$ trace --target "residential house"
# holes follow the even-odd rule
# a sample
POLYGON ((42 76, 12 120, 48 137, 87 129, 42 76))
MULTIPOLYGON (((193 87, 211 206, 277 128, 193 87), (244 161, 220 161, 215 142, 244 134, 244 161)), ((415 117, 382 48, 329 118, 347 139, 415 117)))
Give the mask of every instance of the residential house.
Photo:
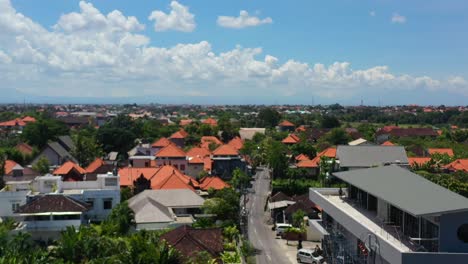
POLYGON ((191 119, 182 119, 181 121, 180 119, 179 125, 181 126, 185 126, 190 124, 194 121, 191 119))
POLYGON ((289 121, 287 120, 285 120, 278 124, 278 130, 281 132, 294 132, 295 128, 295 125, 289 121))
POLYGON ((237 149, 229 145, 225 144, 220 146, 212 152, 212 156, 211 159, 213 160, 212 175, 219 175, 223 179, 230 179, 233 171, 237 168, 241 169, 242 171, 246 171, 246 166, 245 162, 241 157, 237 149))
POLYGON ((388 263, 397 264, 440 263, 465 263, 468 258, 468 199, 450 191, 406 169, 396 165, 390 165, 372 168, 340 172, 332 174, 347 184, 341 191, 337 188, 310 188, 309 195, 310 200, 322 208, 321 221, 309 220, 309 227, 314 227, 318 224, 322 227, 323 249, 328 257, 327 263, 334 263, 339 260, 354 263, 388 263))
POLYGON ((429 157, 408 157, 408 162, 410 166, 422 166, 428 163, 432 159, 429 157))
POLYGON ((174 144, 170 144, 162 149, 157 153, 155 155, 156 166, 171 165, 180 170, 184 173, 187 168, 188 162, 186 157, 186 153, 180 148, 174 144))
POLYGON ((186 174, 194 178, 197 178, 204 170, 205 172, 205 163, 204 158, 198 157, 200 156, 196 156, 194 157, 188 157, 188 165, 186 170, 186 174))
POLYGON ((32 155, 33 153, 33 147, 32 147, 26 143, 20 143, 15 146, 15 149, 22 153, 24 155, 32 155))
POLYGON ((3 122, 0 122, 0 129, 1 129, 10 133, 20 133, 28 123, 32 122, 36 122, 36 119, 32 117, 27 116, 23 118, 15 118, 15 119, 3 122))
POLYGON ((404 147, 400 146, 382 146, 378 145, 374 146, 351 146, 341 145, 337 147, 336 158, 340 168, 340 170, 348 170, 366 168, 388 164, 398 164, 402 166, 409 166, 408 159, 404 147))
POLYGON ((217 137, 213 136, 202 136, 200 141, 201 141, 200 147, 204 148, 208 150, 212 149, 209 147, 212 145, 214 145, 214 147, 217 147, 223 144, 217 137))
POLYGON ((208 191, 210 189, 219 190, 230 187, 231 186, 220 178, 216 176, 206 176, 201 179, 199 183, 200 185, 200 189, 204 191, 208 191))
POLYGON ((204 199, 194 192, 186 189, 172 189, 168 190, 146 190, 136 195, 128 200, 129 208, 133 211, 136 225, 136 230, 158 230, 176 227, 187 224, 191 225, 195 220, 193 215, 201 213, 201 208, 204 202, 204 199))
POLYGON ((307 155, 303 154, 300 154, 295 157, 295 161, 298 162, 305 160, 310 160, 310 159, 307 155))
POLYGON ((235 137, 228 142, 228 146, 229 145, 238 150, 241 150, 242 149, 244 144, 243 140, 239 137, 235 136, 237 137, 235 137))
POLYGON ((76 163, 77 161, 70 152, 74 147, 73 141, 71 140, 70 136, 60 136, 57 141, 47 143, 46 145, 40 152, 32 162, 32 165, 36 164, 41 157, 45 157, 48 161, 50 166, 59 166, 68 161, 72 161, 76 163))
POLYGON ((302 168, 307 170, 309 176, 317 176, 320 172, 320 165, 321 159, 322 157, 335 158, 336 156, 336 148, 334 147, 330 147, 317 154, 316 157, 311 160, 307 160, 303 159, 303 160, 297 162, 296 166, 299 168, 302 168))
POLYGON ((92 180, 93 181, 97 179, 97 175, 100 174, 104 174, 115 170, 115 166, 113 162, 105 161, 104 160, 100 158, 96 158, 95 160, 88 165, 85 169, 86 177, 85 175, 85 180, 88 181, 92 180))
POLYGON ((151 146, 151 155, 153 155, 153 156, 158 153, 161 149, 171 144, 171 141, 168 139, 164 137, 162 137, 154 142, 151 146))
POLYGON ((86 223, 84 215, 89 209, 89 205, 62 194, 49 194, 41 196, 36 196, 27 203, 19 207, 15 212, 16 215, 24 219, 21 223, 19 230, 29 232, 33 238, 38 239, 46 240, 50 238, 57 238, 60 232, 70 226, 77 228, 82 224, 86 223))
POLYGON ((432 156, 432 155, 437 154, 445 154, 449 156, 449 157, 453 157, 454 155, 454 153, 452 149, 450 148, 429 148, 428 150, 428 154, 432 156))
POLYGON ((288 145, 292 145, 296 144, 300 142, 300 138, 297 135, 293 134, 289 134, 286 138, 282 140, 282 143, 288 145))
POLYGON ((449 171, 454 172, 459 171, 468 172, 468 159, 458 159, 446 165, 447 166, 443 167, 449 171))
POLYGON ((217 126, 217 121, 214 119, 210 117, 202 121, 202 124, 206 124, 212 126, 217 126))
POLYGON ((182 148, 184 148, 185 144, 185 140, 188 135, 189 134, 182 129, 172 134, 169 138, 169 140, 179 147, 182 148))
POLYGON ((211 258, 219 259, 224 249, 223 242, 222 228, 213 228, 197 229, 185 225, 177 228, 166 233, 161 236, 161 240, 163 240, 178 251, 180 252, 183 257, 187 260, 191 258, 196 257, 199 252, 207 252, 211 258))
POLYGON ((63 181, 82 181, 84 180, 84 176, 86 172, 84 169, 77 164, 71 161, 67 161, 59 167, 53 171, 53 175, 57 175, 62 177, 63 181))
POLYGON ((30 168, 26 167, 24 167, 14 161, 10 160, 6 160, 5 162, 4 169, 5 174, 2 176, 4 176, 3 180, 6 181, 21 181, 26 180, 26 178, 34 177, 39 175, 39 174, 30 168))

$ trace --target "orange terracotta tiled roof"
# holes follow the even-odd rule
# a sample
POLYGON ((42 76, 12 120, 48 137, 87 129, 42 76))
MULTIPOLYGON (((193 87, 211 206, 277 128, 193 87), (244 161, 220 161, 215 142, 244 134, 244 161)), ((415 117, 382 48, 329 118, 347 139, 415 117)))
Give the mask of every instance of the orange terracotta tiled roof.
POLYGON ((188 163, 191 164, 204 164, 204 160, 199 156, 194 156, 196 157, 190 157, 188 163))
POLYGON ((158 158, 179 158, 186 157, 186 153, 181 149, 175 145, 174 144, 170 144, 163 148, 157 153, 154 155, 158 158))
POLYGON ((220 178, 216 176, 212 176, 208 177, 204 177, 200 182, 200 189, 207 191, 208 190, 211 188, 218 190, 231 187, 230 186, 229 184, 228 184, 220 178))
POLYGON ((194 121, 191 119, 182 119, 184 120, 180 120, 179 125, 181 126, 185 126, 192 123, 194 121))
POLYGON ((210 172, 212 169, 212 161, 210 157, 205 157, 204 160, 204 170, 208 172, 210 172))
POLYGON ((160 167, 156 173, 151 179, 151 187, 153 190, 164 189, 187 189, 194 190, 199 187, 199 183, 196 180, 189 176, 185 175, 174 167, 170 165, 166 165, 160 167))
POLYGON ((314 160, 310 160, 306 159, 308 160, 303 160, 296 164, 298 165, 295 165, 299 168, 309 168, 318 167, 316 162, 314 160))
POLYGON ((87 166, 85 170, 86 173, 93 173, 99 168, 104 165, 105 165, 104 161, 100 158, 97 158, 87 166))
POLYGON ((182 129, 174 133, 169 137, 172 139, 183 139, 187 137, 188 135, 188 133, 182 129))
POLYGON ((455 156, 454 155, 453 150, 450 148, 429 148, 428 151, 429 154, 432 155, 436 153, 441 154, 446 154, 451 157, 455 156))
POLYGON ((228 144, 238 150, 242 149, 244 143, 242 139, 240 137, 236 137, 231 140, 230 140, 228 144))
POLYGON ((294 127, 295 125, 289 121, 287 120, 285 120, 281 122, 278 126, 287 127, 294 127))
POLYGON ((380 145, 383 146, 395 146, 395 144, 394 144, 390 141, 385 141, 385 142, 380 145))
POLYGON ((323 156, 331 158, 335 158, 336 156, 336 148, 334 147, 330 147, 317 154, 317 156, 313 159, 312 160, 312 164, 314 164, 314 167, 319 167, 320 161, 321 161, 321 157, 323 156))
POLYGON ((217 137, 213 136, 202 136, 200 141, 201 141, 202 144, 207 142, 210 143, 214 143, 218 145, 221 145, 222 143, 217 137))
POLYGON ((303 125, 299 126, 298 129, 297 127, 295 131, 298 132, 305 132, 306 131, 306 127, 303 125))
POLYGON ((296 156, 295 159, 296 161, 309 160, 311 159, 306 155, 304 154, 300 154, 296 156))
POLYGON ((215 150, 213 151, 213 155, 216 156, 238 156, 239 154, 238 150, 233 147, 229 145, 225 144, 226 145, 222 145, 215 150))
POLYGON ((74 169, 75 170, 81 174, 85 174, 86 172, 84 169, 77 164, 71 161, 67 161, 58 168, 54 170, 53 174, 56 175, 65 175, 67 174, 74 169))
POLYGON ((138 168, 127 167, 119 169, 120 182, 120 186, 133 186, 133 181, 142 176, 148 180, 151 180, 153 176, 157 173, 159 168, 138 168))
POLYGON ((211 152, 206 148, 198 147, 194 147, 187 151, 186 156, 191 157, 197 157, 195 156, 203 157, 210 156, 211 152))
POLYGON ((285 139, 282 140, 283 145, 284 144, 295 144, 299 142, 300 140, 300 139, 297 135, 293 134, 288 135, 285 139))
POLYGON ((21 119, 20 118, 16 118, 16 119, 3 122, 0 123, 0 127, 14 127, 19 126, 21 127, 26 126, 26 122, 25 122, 21 119))
POLYGON ((401 128, 397 126, 385 126, 381 128, 380 131, 385 132, 390 132, 391 130, 401 128))
POLYGON ((33 150, 33 149, 34 148, 29 145, 25 143, 21 143, 15 146, 15 148, 20 152, 27 155, 32 154, 33 150))
POLYGON ((167 146, 172 143, 170 140, 164 137, 163 137, 159 139, 154 142, 151 146, 155 148, 163 148, 167 146))
POLYGON ((206 119, 201 123, 206 124, 213 126, 217 126, 217 121, 214 119, 210 117, 206 119))
POLYGON ((9 174, 12 173, 13 168, 19 164, 14 161, 10 160, 6 160, 5 163, 4 167, 5 171, 5 174, 9 174))
POLYGON ((454 161, 445 166, 445 168, 450 170, 457 171, 463 171, 468 172, 468 159, 458 159, 454 161))
POLYGON ((410 166, 418 165, 421 166, 427 163, 432 159, 428 157, 408 157, 408 162, 410 166))
POLYGON ((26 116, 22 118, 22 121, 27 122, 25 123, 30 122, 36 122, 36 119, 34 117, 28 116, 26 116))

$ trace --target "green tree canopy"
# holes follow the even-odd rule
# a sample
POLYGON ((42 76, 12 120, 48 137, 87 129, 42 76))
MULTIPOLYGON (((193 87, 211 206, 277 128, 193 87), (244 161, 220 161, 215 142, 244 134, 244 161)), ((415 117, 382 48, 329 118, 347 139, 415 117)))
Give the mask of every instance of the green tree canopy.
POLYGON ((272 128, 276 126, 279 122, 281 118, 281 115, 275 110, 271 108, 263 108, 263 109, 259 111, 257 118, 257 127, 261 127, 272 128))
POLYGON ((33 146, 41 148, 45 146, 49 140, 53 141, 57 140, 58 136, 65 135, 69 133, 68 127, 62 122, 52 119, 40 119, 35 122, 31 122, 26 125, 23 131, 22 135, 23 139, 33 146))

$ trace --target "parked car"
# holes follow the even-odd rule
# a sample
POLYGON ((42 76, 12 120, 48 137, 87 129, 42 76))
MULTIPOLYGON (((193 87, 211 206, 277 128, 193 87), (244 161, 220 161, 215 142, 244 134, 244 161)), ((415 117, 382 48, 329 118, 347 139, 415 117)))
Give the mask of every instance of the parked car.
POLYGON ((297 259, 298 263, 304 263, 319 264, 324 262, 324 260, 323 256, 319 255, 318 253, 311 249, 303 249, 305 248, 298 250, 297 255, 297 259))
POLYGON ((291 227, 293 226, 290 224, 278 223, 280 224, 276 224, 276 229, 275 227, 276 232, 276 236, 281 236, 285 230, 286 230, 291 227))

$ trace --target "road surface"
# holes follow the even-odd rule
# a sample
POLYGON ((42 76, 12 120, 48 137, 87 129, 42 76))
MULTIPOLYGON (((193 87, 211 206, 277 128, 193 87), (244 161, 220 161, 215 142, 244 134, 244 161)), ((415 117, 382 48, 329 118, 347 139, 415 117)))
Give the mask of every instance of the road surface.
POLYGON ((253 184, 252 191, 249 193, 247 207, 249 211, 248 218, 248 232, 249 240, 258 251, 256 258, 256 264, 268 264, 272 263, 279 264, 290 264, 291 262, 287 257, 284 248, 280 247, 279 240, 275 239, 274 234, 270 227, 266 225, 267 218, 264 210, 269 190, 270 180, 268 169, 261 170, 255 176, 256 179, 253 184))

